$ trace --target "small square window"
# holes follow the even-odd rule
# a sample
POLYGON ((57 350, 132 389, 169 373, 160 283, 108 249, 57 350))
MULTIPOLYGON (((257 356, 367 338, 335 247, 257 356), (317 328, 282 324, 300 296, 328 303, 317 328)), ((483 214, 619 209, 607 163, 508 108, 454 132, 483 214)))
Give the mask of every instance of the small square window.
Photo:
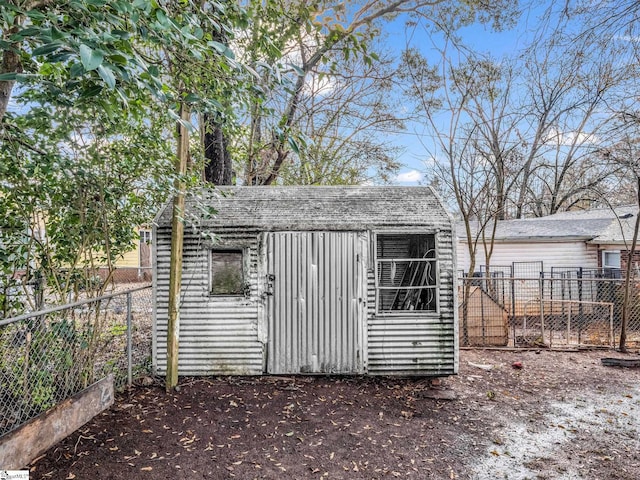
POLYGON ((608 251, 606 250, 602 252, 602 266, 605 268, 617 268, 617 269, 621 268, 621 255, 620 251, 612 251, 614 250, 608 251))
POLYGON ((212 280, 211 295, 244 295, 243 254, 242 250, 213 250, 211 254, 211 272, 212 280))
POLYGON ((151 244, 152 234, 153 233, 149 230, 139 230, 139 235, 140 239, 140 243, 151 244))

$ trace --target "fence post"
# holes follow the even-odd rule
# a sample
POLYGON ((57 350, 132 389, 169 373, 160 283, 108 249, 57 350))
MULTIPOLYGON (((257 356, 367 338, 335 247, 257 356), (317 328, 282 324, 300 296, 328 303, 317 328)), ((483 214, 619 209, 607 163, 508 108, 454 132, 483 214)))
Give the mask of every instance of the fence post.
POLYGON ((610 319, 609 317, 610 323, 609 329, 610 345, 611 347, 615 347, 615 343, 614 328, 613 324, 614 320, 614 303, 610 303, 609 307, 610 313, 610 319))
POLYGON ((127 296, 127 375, 128 387, 132 387, 132 293, 128 291, 127 296))
POLYGON ((513 335, 514 349, 517 345, 516 336, 516 327, 515 292, 515 286, 514 271, 512 266, 511 271, 510 277, 511 283, 511 290, 510 294, 511 300, 511 318, 513 329, 513 335))
MULTIPOLYGON (((543 344, 544 342, 545 329, 544 322, 544 290, 543 292, 544 286, 544 272, 541 270, 539 278, 540 286, 539 284, 540 302, 540 312, 541 334, 541 338, 543 344)), ((551 336, 550 338, 550 345, 551 343, 551 336)))
MULTIPOLYGON (((572 306, 570 302, 569 307, 569 313, 567 319, 567 340, 566 342, 567 346, 570 345, 571 320, 572 306)), ((578 347, 580 344, 580 328, 578 328, 578 347)), ((579 303, 579 306, 583 304, 579 303)))
MULTIPOLYGON (((583 301, 583 271, 582 267, 580 267, 578 273, 578 299, 580 303, 577 305, 579 305, 578 318, 583 319, 583 315, 584 313, 582 301, 583 301)), ((579 330, 581 326, 582 325, 579 325, 579 330)))
MULTIPOLYGON (((36 311, 44 310, 45 306, 44 285, 45 280, 40 270, 35 270, 35 280, 34 293, 35 307, 36 311)), ((40 316, 35 318, 36 326, 31 321, 29 330, 33 331, 37 328, 40 332, 44 330, 46 317, 44 316, 40 316)))
POLYGON ((35 270, 35 285, 34 290, 35 304, 35 308, 37 311, 45 309, 44 284, 44 277, 40 270, 35 270))
POLYGON ((463 301, 462 306, 462 342, 463 346, 469 346, 468 325, 468 318, 469 308, 468 303, 470 296, 470 291, 471 283, 469 277, 465 277, 463 271, 462 284, 463 301))

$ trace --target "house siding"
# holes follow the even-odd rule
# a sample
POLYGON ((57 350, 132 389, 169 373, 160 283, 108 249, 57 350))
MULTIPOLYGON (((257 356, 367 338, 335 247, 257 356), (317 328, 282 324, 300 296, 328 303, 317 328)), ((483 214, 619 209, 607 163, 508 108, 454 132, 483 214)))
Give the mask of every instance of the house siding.
MULTIPOLYGON (((137 237, 131 241, 131 249, 120 256, 116 259, 114 263, 115 267, 120 268, 138 268, 142 267, 140 259, 141 254, 140 243, 140 239, 137 237)), ((139 228, 135 230, 138 234, 142 231, 148 231, 148 228, 139 228)))
POLYGON ((115 263, 116 267, 136 268, 139 267, 139 258, 140 254, 139 249, 139 241, 136 239, 133 250, 127 252, 117 259, 115 263))
MULTIPOLYGON (((548 270, 552 267, 573 267, 598 268, 598 254, 597 249, 583 241, 567 242, 538 242, 532 240, 528 242, 495 242, 490 266, 510 266, 515 262, 542 262, 543 270, 548 270)), ((469 252, 466 242, 459 242, 457 247, 458 257, 458 269, 468 273, 470 262, 469 252)), ((476 256, 476 263, 475 270, 480 272, 480 266, 485 264, 485 250, 480 246, 476 256)), ((539 276, 539 270, 534 276, 539 276)))

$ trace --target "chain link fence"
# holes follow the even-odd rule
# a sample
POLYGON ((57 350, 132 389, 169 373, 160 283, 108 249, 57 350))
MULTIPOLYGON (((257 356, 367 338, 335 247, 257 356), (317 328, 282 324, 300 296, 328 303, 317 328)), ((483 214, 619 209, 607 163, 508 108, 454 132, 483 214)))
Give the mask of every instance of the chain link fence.
MULTIPOLYGON (((489 276, 459 277, 459 303, 460 345, 465 346, 503 346, 520 347, 605 346, 612 347, 618 345, 621 333, 624 295, 624 279, 609 272, 585 271, 578 272, 574 269, 540 273, 538 278, 508 277, 498 270, 489 276)), ((640 346, 640 281, 633 280, 631 285, 627 331, 627 346, 632 347, 640 346)))
POLYGON ((152 292, 150 285, 39 311, 0 321, 0 436, 13 430, 25 422, 89 386, 109 373, 114 373, 115 386, 118 390, 131 383, 136 376, 150 372, 151 366, 152 292))

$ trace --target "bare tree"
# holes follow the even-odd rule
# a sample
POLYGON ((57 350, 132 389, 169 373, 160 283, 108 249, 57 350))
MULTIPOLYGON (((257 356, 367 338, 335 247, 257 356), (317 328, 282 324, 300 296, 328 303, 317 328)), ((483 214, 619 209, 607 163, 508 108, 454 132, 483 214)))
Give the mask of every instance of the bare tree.
POLYGON ((497 220, 508 218, 508 201, 518 174, 520 159, 517 143, 512 141, 518 125, 519 115, 511 110, 511 92, 514 87, 514 77, 513 68, 508 61, 498 62, 489 58, 483 58, 469 55, 465 62, 452 70, 452 78, 457 88, 465 89, 468 100, 463 110, 477 135, 473 145, 475 153, 480 157, 488 168, 494 194, 492 216, 497 220))
POLYGON ((399 99, 395 98, 392 91, 395 70, 392 61, 381 54, 375 62, 368 62, 359 57, 345 56, 340 52, 336 52, 334 57, 340 65, 340 71, 328 71, 313 77, 302 98, 297 128, 304 137, 311 140, 306 146, 290 156, 290 161, 281 169, 280 182, 294 184, 359 184, 369 181, 386 181, 400 166, 396 159, 400 149, 388 143, 385 133, 391 131, 400 131, 404 129, 404 114, 399 99))
MULTIPOLYGON (((504 215, 504 205, 507 189, 507 160, 511 153, 503 142, 501 127, 504 118, 502 106, 498 104, 497 86, 499 74, 494 64, 472 57, 462 64, 453 66, 445 48, 441 53, 441 63, 432 67, 418 51, 409 49, 404 54, 402 76, 408 86, 407 96, 412 99, 425 127, 423 144, 430 164, 430 170, 442 189, 455 199, 455 206, 464 224, 464 235, 469 257, 468 274, 472 275, 476 268, 477 253, 481 248, 484 253, 485 265, 489 267, 498 219, 504 215)), ((467 307, 471 292, 471 283, 465 282, 463 286, 462 329, 463 338, 467 338, 467 307)))
POLYGON ((471 263, 470 272, 474 271, 478 247, 482 244, 486 267, 490 264, 497 221, 506 218, 508 201, 520 168, 518 144, 511 141, 519 120, 517 116, 509 112, 510 91, 513 85, 513 72, 509 64, 496 62, 473 53, 456 50, 454 56, 445 49, 440 52, 440 64, 431 67, 425 58, 415 50, 408 50, 404 57, 404 75, 409 85, 408 97, 417 101, 416 107, 426 126, 424 146, 432 165, 432 173, 441 179, 441 183, 447 186, 456 201, 456 207, 465 225, 465 235, 471 263))
MULTIPOLYGON (((621 93, 628 90, 628 81, 633 75, 628 66, 620 62, 623 51, 618 45, 600 41, 594 34, 576 42, 575 26, 570 15, 551 9, 543 20, 541 29, 530 46, 519 55, 509 58, 495 59, 476 53, 460 44, 448 43, 441 52, 439 69, 446 65, 447 71, 440 75, 441 91, 447 101, 438 107, 441 115, 450 115, 452 108, 460 108, 460 124, 477 135, 473 145, 475 153, 483 158, 493 182, 496 220, 546 215, 587 204, 594 199, 599 186, 607 183, 615 172, 598 160, 597 151, 615 141, 612 104, 620 102, 621 93), (465 100, 457 107, 449 101, 452 91, 465 100)), ((442 126, 433 124, 430 132, 442 130, 442 126)), ((420 96, 421 91, 414 91, 411 95, 420 96)))
MULTIPOLYGON (((632 308, 632 285, 631 280, 634 275, 633 267, 635 262, 635 256, 640 228, 640 132, 638 128, 640 124, 640 116, 626 113, 619 117, 622 121, 622 125, 628 134, 614 146, 602 152, 604 159, 615 169, 622 169, 626 177, 633 185, 632 190, 638 210, 635 215, 635 220, 631 239, 625 238, 625 245, 627 256, 627 260, 625 268, 625 275, 621 316, 621 328, 619 346, 620 351, 626 352, 627 329, 632 308)), ((621 222, 620 226, 623 237, 625 231, 621 222)), ((609 203, 605 197, 604 202, 609 203)))
POLYGON ((594 154, 611 141, 612 116, 610 106, 626 76, 626 68, 617 65, 615 53, 610 50, 605 55, 604 44, 577 42, 562 29, 570 27, 563 23, 549 36, 536 42, 522 54, 523 76, 522 80, 523 100, 517 107, 522 110, 519 136, 524 160, 515 199, 516 218, 530 215, 543 216, 584 204, 593 198, 596 187, 611 175, 594 154))
MULTIPOLYGON (((260 108, 250 107, 248 126, 248 143, 240 147, 245 157, 244 180, 246 184, 271 184, 277 180, 288 163, 306 160, 297 154, 307 138, 315 141, 308 116, 319 103, 309 94, 313 87, 331 78, 335 81, 354 80, 361 85, 368 68, 355 72, 344 71, 345 62, 356 56, 366 68, 379 60, 377 53, 372 51, 372 40, 378 36, 378 25, 401 14, 410 14, 424 19, 437 29, 449 29, 476 20, 498 23, 513 13, 515 3, 502 0, 488 4, 473 1, 462 4, 448 0, 370 0, 363 3, 346 2, 338 5, 322 2, 316 6, 317 10, 308 20, 298 19, 298 31, 286 30, 291 37, 281 45, 282 56, 272 61, 293 65, 288 74, 289 83, 274 84, 270 79, 264 79, 259 85, 268 95, 260 100, 260 108), (269 117, 263 115, 265 109, 270 113, 269 117)), ((340 132, 348 139, 353 137, 355 123, 360 122, 359 130, 374 128, 381 118, 361 121, 362 109, 351 114, 342 111, 340 123, 333 123, 346 130, 340 132), (358 122, 349 124, 348 117, 358 122)), ((383 145, 379 144, 370 151, 378 158, 384 159, 388 154, 381 155, 383 145)), ((353 158, 358 162, 362 162, 362 156, 353 158)))
MULTIPOLYGON (((593 38, 597 38, 599 43, 604 45, 616 52, 616 61, 627 68, 627 78, 631 81, 619 94, 619 102, 614 108, 617 112, 616 118, 621 126, 622 135, 617 143, 604 150, 603 155, 612 165, 612 170, 620 172, 621 181, 614 190, 614 196, 606 197, 615 199, 619 193, 615 191, 626 185, 627 194, 632 192, 634 202, 640 210, 640 151, 638 147, 640 135, 640 117, 637 104, 638 78, 639 80, 638 63, 640 59, 640 45, 637 40, 640 26, 640 3, 634 0, 615 1, 611 0, 600 0, 597 10, 599 15, 594 15, 594 10, 584 6, 576 11, 583 20, 585 27, 578 37, 580 41, 588 42, 593 38)), ((627 351, 626 342, 628 322, 632 307, 632 271, 640 227, 640 214, 636 213, 632 239, 626 246, 628 255, 623 296, 621 329, 619 347, 621 351, 627 351)))

